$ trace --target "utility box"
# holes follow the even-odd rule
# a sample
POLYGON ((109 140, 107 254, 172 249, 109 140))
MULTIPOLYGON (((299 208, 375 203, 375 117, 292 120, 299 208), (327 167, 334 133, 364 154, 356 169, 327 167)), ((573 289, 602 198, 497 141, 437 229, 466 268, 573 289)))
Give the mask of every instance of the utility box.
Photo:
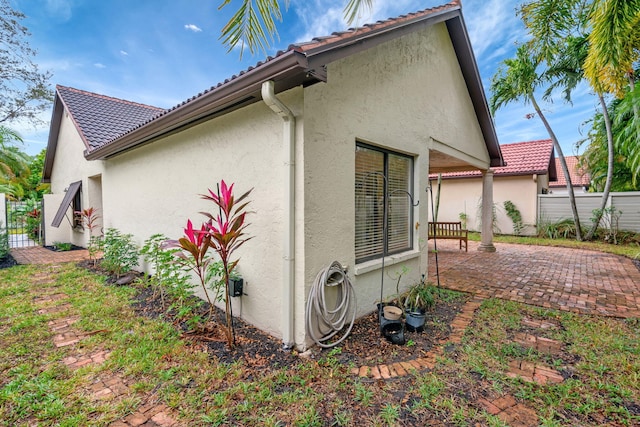
POLYGON ((229 295, 232 297, 239 297, 243 295, 243 279, 241 278, 229 279, 229 280, 229 295))

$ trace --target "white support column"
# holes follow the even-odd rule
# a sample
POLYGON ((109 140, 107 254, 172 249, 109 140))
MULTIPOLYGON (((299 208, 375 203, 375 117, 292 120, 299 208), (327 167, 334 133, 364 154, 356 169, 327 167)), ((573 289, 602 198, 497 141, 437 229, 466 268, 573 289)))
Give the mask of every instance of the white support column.
POLYGON ((481 242, 480 246, 478 248, 479 251, 488 252, 495 252, 496 248, 493 244, 493 179, 494 171, 489 169, 483 173, 482 188, 482 219, 481 242))

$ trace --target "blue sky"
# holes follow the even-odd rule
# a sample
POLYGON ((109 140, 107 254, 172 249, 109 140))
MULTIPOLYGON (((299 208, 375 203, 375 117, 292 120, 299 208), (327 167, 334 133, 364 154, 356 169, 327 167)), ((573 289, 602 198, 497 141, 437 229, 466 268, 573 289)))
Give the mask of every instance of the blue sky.
MULTIPOLYGON (((175 105, 232 76, 263 59, 265 52, 253 54, 245 50, 241 60, 239 50, 228 52, 219 40, 220 30, 227 21, 237 0, 221 11, 217 9, 222 0, 111 0, 105 1, 83 0, 10 0, 13 6, 28 16, 24 23, 32 33, 30 44, 39 52, 36 61, 43 69, 53 72, 52 85, 58 84, 165 108, 175 105)), ((462 0, 463 12, 488 99, 490 81, 501 61, 512 56, 517 42, 525 41, 525 31, 514 11, 520 0, 462 0)), ((278 28, 279 33, 267 54, 272 55, 294 42, 304 41, 348 28, 342 19, 343 0, 292 0, 278 28)), ((543 108, 567 155, 575 153, 574 145, 589 128, 582 123, 593 116, 598 101, 584 84, 574 95, 574 105, 570 106, 559 100, 545 104, 543 108)), ((494 120, 501 144, 549 137, 538 118, 526 119, 532 108, 514 103, 497 112, 494 120)), ((358 20, 360 25, 445 3, 447 0, 376 0, 372 13, 366 13, 358 20)), ((25 150, 31 155, 46 147, 48 124, 37 129, 18 124, 13 127, 20 131, 25 141, 25 150)), ((47 111, 42 118, 48 122, 51 112, 47 111)))

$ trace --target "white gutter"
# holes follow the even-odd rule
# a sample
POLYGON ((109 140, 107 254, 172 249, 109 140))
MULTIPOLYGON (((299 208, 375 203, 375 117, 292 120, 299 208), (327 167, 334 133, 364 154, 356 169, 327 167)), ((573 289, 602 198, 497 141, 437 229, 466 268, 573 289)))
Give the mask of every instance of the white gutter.
POLYGON ((268 107, 283 119, 283 142, 284 164, 287 169, 287 177, 285 181, 285 202, 286 216, 285 221, 286 227, 284 237, 283 260, 283 275, 282 326, 283 348, 290 349, 295 345, 294 328, 294 307, 295 273, 294 264, 295 244, 295 126, 295 117, 289 108, 282 103, 274 94, 274 81, 263 81, 261 91, 263 100, 268 107))

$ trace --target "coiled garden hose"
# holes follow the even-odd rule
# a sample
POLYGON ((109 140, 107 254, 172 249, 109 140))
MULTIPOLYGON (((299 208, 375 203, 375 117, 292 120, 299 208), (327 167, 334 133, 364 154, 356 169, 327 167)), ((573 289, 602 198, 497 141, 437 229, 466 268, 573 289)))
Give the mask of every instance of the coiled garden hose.
POLYGON ((317 345, 324 348, 331 348, 342 342, 350 333, 355 320, 356 310, 356 298, 354 289, 346 273, 338 262, 334 261, 330 266, 323 269, 317 275, 308 297, 306 309, 306 327, 308 333, 317 345), (334 308, 327 307, 327 289, 335 289, 335 295, 330 296, 335 298, 334 308), (350 323, 340 338, 335 341, 328 342, 344 330, 350 313, 351 314, 350 323), (325 335, 317 337, 317 331, 325 335))

